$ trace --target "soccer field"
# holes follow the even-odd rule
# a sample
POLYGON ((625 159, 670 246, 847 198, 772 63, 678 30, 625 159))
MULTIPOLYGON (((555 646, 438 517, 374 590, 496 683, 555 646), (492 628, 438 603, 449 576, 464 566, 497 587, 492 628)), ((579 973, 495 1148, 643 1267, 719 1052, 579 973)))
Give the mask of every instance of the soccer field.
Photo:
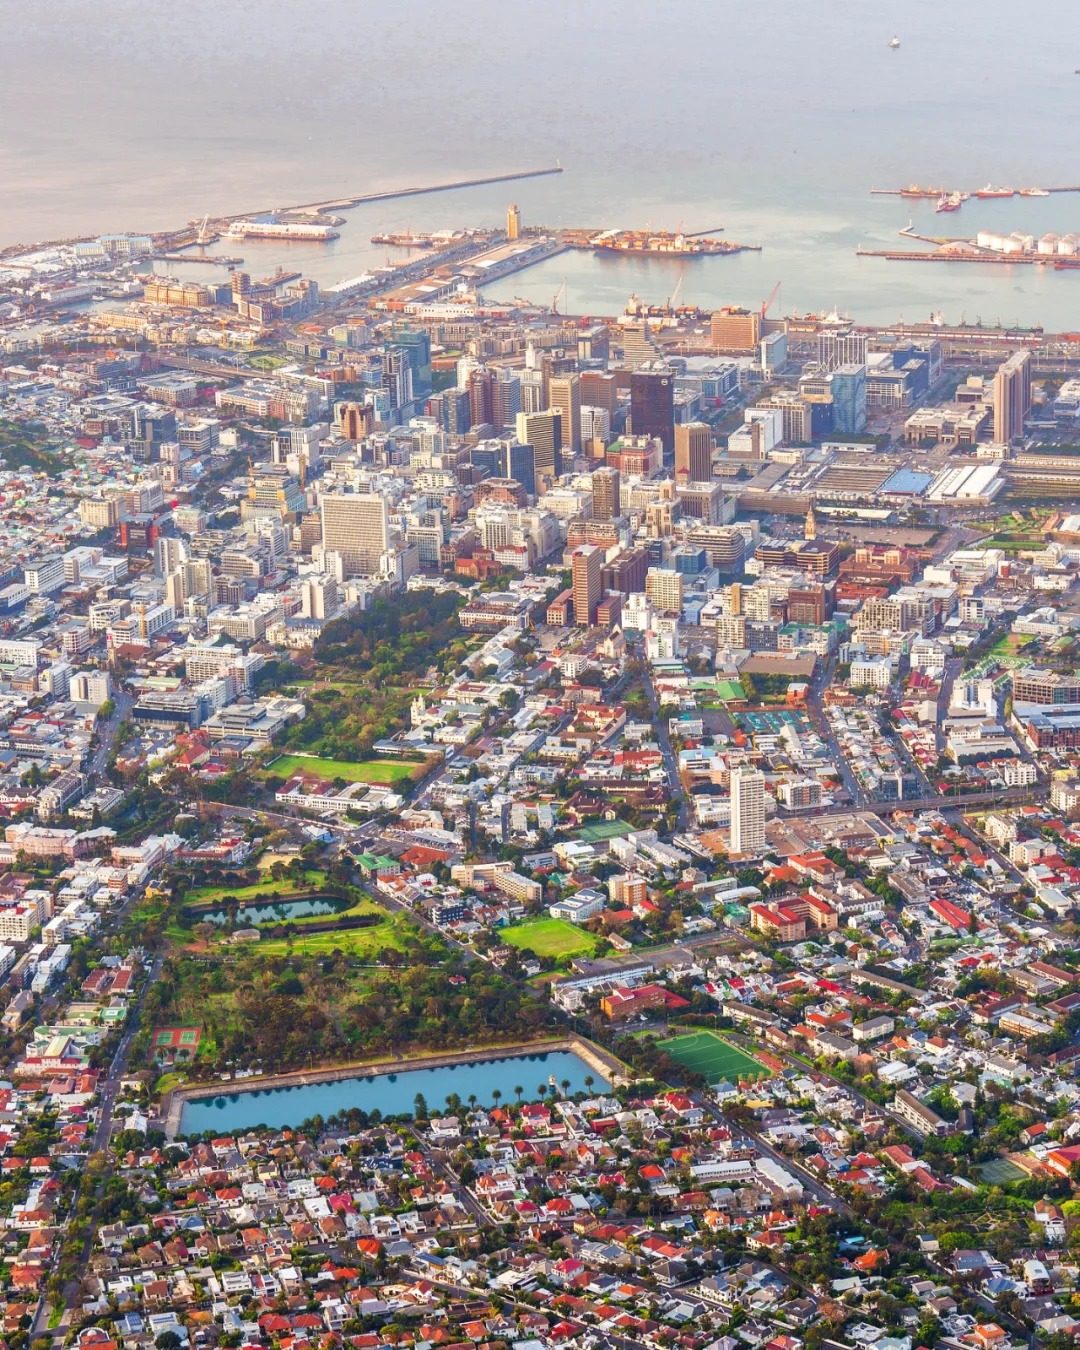
POLYGON ((726 1079, 734 1083, 740 1080, 769 1076, 769 1070, 751 1056, 706 1029, 677 1036, 659 1043, 672 1059, 694 1072, 702 1074, 710 1085, 726 1079))

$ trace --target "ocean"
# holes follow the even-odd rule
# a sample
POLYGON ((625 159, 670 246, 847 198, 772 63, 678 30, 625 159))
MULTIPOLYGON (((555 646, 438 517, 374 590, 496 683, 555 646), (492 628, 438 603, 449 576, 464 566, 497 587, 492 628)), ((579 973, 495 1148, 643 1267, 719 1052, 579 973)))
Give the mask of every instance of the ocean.
POLYGON ((368 239, 376 231, 499 224, 513 199, 529 224, 707 229, 723 225, 725 238, 763 245, 762 252, 681 262, 564 255, 491 288, 490 296, 549 301, 565 282, 570 313, 618 313, 632 290, 653 302, 679 291, 683 303, 756 305, 782 284, 774 313, 838 308, 863 321, 919 320, 940 309, 946 318, 1080 328, 1080 274, 1032 268, 903 263, 855 257, 856 248, 922 247, 896 235, 911 219, 920 233, 971 236, 982 227, 1031 233, 1080 231, 1080 194, 975 202, 950 215, 868 190, 917 182, 974 190, 989 182, 1014 186, 1080 186, 1069 131, 1080 108, 1080 41, 1069 50, 1075 12, 1065 0, 1045 0, 1036 22, 1021 23, 1008 0, 985 0, 976 9, 950 0, 798 0, 550 1, 531 7, 477 0, 450 8, 423 0, 212 0, 165 8, 123 0, 51 0, 39 6, 0 0, 6 61, 0 101, 0 245, 99 231, 162 229, 190 219, 563 163, 563 175, 367 206, 353 210, 339 240, 328 246, 244 242, 245 268, 259 276, 281 263, 329 285, 386 258, 368 239))

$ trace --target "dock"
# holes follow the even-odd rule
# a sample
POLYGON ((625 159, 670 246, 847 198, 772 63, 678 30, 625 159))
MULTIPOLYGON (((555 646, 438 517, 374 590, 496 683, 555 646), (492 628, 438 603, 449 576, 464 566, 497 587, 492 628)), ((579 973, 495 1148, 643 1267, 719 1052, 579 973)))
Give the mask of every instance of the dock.
POLYGON ((897 261, 963 262, 997 265, 1024 265, 1047 266, 1055 270, 1069 270, 1080 267, 1080 259, 1069 261, 1056 255, 986 253, 943 249, 936 252, 920 251, 871 250, 860 248, 855 251, 858 257, 874 257, 897 261))
POLYGON ((236 267, 244 262, 243 257, 219 255, 176 253, 153 254, 153 260, 181 263, 201 263, 215 266, 236 267))

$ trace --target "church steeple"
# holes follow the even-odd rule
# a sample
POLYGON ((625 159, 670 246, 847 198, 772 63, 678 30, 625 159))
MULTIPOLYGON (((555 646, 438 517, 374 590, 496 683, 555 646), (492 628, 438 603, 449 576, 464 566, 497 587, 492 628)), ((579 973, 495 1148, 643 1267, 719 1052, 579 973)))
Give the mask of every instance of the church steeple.
POLYGON ((816 527, 816 519, 812 500, 805 519, 804 536, 806 540, 812 540, 816 539, 817 532, 816 527))

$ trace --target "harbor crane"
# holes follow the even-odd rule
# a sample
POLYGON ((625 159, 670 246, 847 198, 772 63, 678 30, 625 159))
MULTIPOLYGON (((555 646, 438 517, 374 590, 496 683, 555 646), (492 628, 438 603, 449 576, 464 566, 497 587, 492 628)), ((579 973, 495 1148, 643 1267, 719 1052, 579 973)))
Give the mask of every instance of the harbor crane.
POLYGON ((199 246, 204 246, 208 241, 207 232, 208 218, 208 213, 205 214, 202 222, 198 230, 196 241, 199 246))
POLYGON ((760 316, 763 323, 767 313, 777 298, 782 284, 778 281, 767 301, 762 302, 760 316))
POLYGON ((551 313, 557 315, 559 312, 558 305, 561 298, 565 303, 567 290, 567 279, 564 278, 560 287, 553 297, 551 307, 551 313))
POLYGON ((685 272, 680 272, 674 292, 669 298, 666 306, 669 311, 673 311, 682 289, 685 272))

